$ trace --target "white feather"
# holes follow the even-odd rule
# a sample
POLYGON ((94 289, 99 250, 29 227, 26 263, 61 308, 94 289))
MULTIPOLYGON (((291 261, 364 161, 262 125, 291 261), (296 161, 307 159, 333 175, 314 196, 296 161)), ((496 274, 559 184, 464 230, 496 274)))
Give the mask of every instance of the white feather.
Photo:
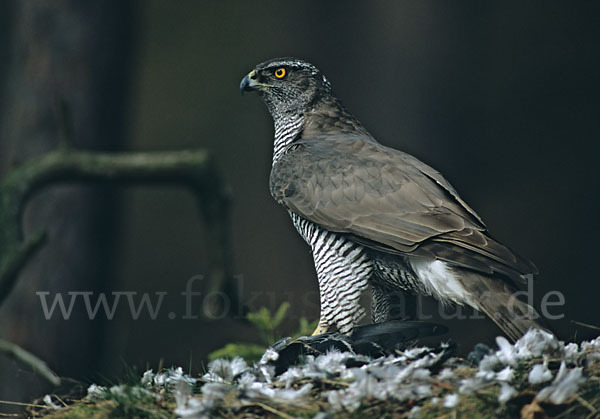
POLYGON ((534 385, 542 383, 551 380, 553 376, 551 372, 547 366, 547 361, 542 364, 537 364, 533 366, 528 375, 528 382, 534 385))
POLYGON ((470 293, 460 284, 447 264, 444 261, 413 257, 409 259, 411 265, 418 278, 423 285, 426 292, 441 301, 446 302, 450 300, 460 305, 467 304, 473 307, 477 307, 470 293))
POLYGON ((444 399, 443 406, 446 408, 453 408, 458 404, 459 398, 458 394, 447 394, 444 399))

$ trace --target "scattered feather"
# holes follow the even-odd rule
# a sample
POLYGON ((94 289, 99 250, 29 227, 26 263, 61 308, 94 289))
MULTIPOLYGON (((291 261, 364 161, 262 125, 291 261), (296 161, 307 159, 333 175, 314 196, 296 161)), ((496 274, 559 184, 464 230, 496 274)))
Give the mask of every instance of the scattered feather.
POLYGON ((245 361, 241 357, 237 357, 232 360, 218 359, 211 361, 208 365, 208 372, 203 377, 204 380, 210 382, 228 382, 230 383, 238 376, 249 369, 245 361))
POLYGON ((496 378, 498 381, 507 382, 511 382, 514 378, 514 369, 509 366, 506 367, 496 374, 496 378))
POLYGON ((107 391, 106 387, 102 386, 99 386, 95 384, 91 384, 88 388, 87 390, 87 394, 86 398, 93 400, 102 399, 105 395, 107 391))
POLYGON ((512 398, 518 393, 513 387, 508 384, 503 382, 504 383, 501 383, 500 391, 498 397, 498 402, 502 405, 504 405, 512 398))
POLYGON ((583 376, 581 368, 568 369, 563 361, 555 378, 551 385, 541 390, 537 395, 536 400, 541 401, 548 401, 555 404, 561 404, 565 402, 569 399, 576 393, 578 388, 585 380, 583 376))
POLYGON ((444 381, 450 381, 455 379, 456 377, 452 369, 448 368, 444 368, 438 375, 437 379, 444 381))
POLYGON ((448 408, 453 408, 458 404, 459 398, 458 394, 449 394, 445 396, 443 403, 443 407, 448 408))
POLYGON ((48 394, 44 396, 43 399, 44 404, 54 410, 59 410, 64 408, 64 406, 60 406, 54 403, 51 395, 48 394))
POLYGON ((551 371, 547 368, 547 361, 542 364, 537 364, 533 366, 528 375, 528 379, 529 383, 534 385, 543 383, 548 381, 552 379, 552 375, 551 371))
MULTIPOLYGON (((517 408, 518 390, 538 391, 533 403, 542 402, 563 405, 570 403, 586 381, 584 374, 596 362, 600 361, 600 338, 588 342, 565 344, 546 332, 533 330, 513 344, 501 337, 496 339, 497 347, 493 350, 482 345, 476 368, 458 358, 449 358, 448 345, 441 345, 437 348, 415 347, 376 358, 335 350, 320 354, 306 355, 292 363, 291 367, 277 374, 272 362, 280 358, 278 351, 269 348, 257 364, 249 365, 241 358, 213 360, 200 381, 184 374, 182 368, 172 368, 155 373, 151 370, 144 372, 137 386, 114 386, 109 388, 93 385, 88 388, 88 401, 148 396, 159 398, 169 394, 176 402, 174 413, 180 418, 207 418, 258 406, 266 406, 286 413, 293 412, 303 415, 307 406, 315 406, 315 399, 321 411, 310 413, 322 419, 339 415, 358 414, 371 406, 382 406, 381 402, 395 401, 397 406, 408 406, 402 414, 412 418, 440 414, 445 409, 451 409, 494 391, 495 410, 511 404, 511 409, 517 408), (552 369, 555 359, 561 363, 558 372, 552 369)), ((52 398, 44 402, 51 408, 52 398)))

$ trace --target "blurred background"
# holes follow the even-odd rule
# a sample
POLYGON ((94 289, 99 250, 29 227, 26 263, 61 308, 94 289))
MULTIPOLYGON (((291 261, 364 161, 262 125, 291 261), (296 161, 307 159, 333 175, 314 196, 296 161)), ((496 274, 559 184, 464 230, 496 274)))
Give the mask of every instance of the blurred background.
MULTIPOLYGON (((536 263, 541 271, 535 282, 534 302, 554 289, 564 294, 565 304, 549 311, 565 317, 550 324, 562 338, 580 340, 598 335, 598 330, 578 326, 574 321, 600 326, 598 302, 600 282, 594 267, 598 251, 600 104, 600 17, 596 2, 568 2, 302 1, 103 1, 54 0, 50 2, 6 0, 0 3, 0 177, 23 162, 57 147, 56 98, 65 102, 71 114, 73 146, 91 150, 172 150, 199 147, 211 151, 231 192, 231 268, 243 300, 252 311, 263 305, 273 310, 286 300, 292 304, 286 328, 293 332, 301 315, 315 320, 318 315, 317 283, 309 250, 294 230, 285 211, 272 200, 268 190, 273 130, 270 116, 257 96, 239 97, 239 80, 259 62, 278 56, 298 56, 315 64, 328 76, 338 96, 380 142, 413 154, 442 172, 485 221, 493 235, 536 263)), ((28 234, 43 228, 49 232, 49 242, 26 268, 13 292, 0 308, 0 336, 40 356, 60 375, 90 381, 119 376, 126 366, 140 368, 180 365, 200 371, 208 353, 231 341, 257 341, 254 331, 236 315, 202 315, 202 295, 194 298, 195 320, 183 319, 185 285, 191 277, 208 273, 206 231, 191 193, 175 187, 119 188, 61 184, 38 193, 25 209, 24 226, 28 234), (45 319, 37 291, 65 294, 70 291, 115 292, 168 293, 156 320, 143 313, 136 321, 123 303, 110 321, 101 315, 90 321, 81 302, 75 305, 70 319, 45 319)), ((27 401, 53 390, 28 369, 0 354, 0 400, 27 401)), ((476 342, 492 343, 499 331, 488 320, 450 321, 451 336, 465 351, 476 342)), ((192 285, 200 293, 201 278, 192 285)))

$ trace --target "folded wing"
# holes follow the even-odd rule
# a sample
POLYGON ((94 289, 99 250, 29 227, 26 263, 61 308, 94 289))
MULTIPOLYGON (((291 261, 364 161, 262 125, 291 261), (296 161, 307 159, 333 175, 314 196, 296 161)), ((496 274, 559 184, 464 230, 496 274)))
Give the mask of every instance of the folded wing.
POLYGON ((271 174, 271 192, 277 201, 299 215, 329 230, 347 234, 364 245, 389 253, 405 253, 444 260, 454 265, 490 274, 498 272, 519 280, 523 275, 537 272, 535 266, 490 237, 482 220, 459 196, 452 186, 435 170, 406 153, 383 146, 368 137, 347 135, 321 137, 299 140, 292 145, 288 153, 274 165, 271 174))

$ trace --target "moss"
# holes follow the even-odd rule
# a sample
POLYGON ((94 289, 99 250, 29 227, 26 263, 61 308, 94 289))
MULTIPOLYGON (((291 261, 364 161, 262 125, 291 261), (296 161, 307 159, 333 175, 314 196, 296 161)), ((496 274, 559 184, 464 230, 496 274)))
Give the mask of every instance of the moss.
POLYGON ((141 397, 131 391, 125 390, 124 394, 117 396, 111 395, 105 400, 92 401, 87 399, 75 401, 65 409, 57 410, 48 410, 35 412, 31 412, 33 417, 41 417, 55 419, 78 419, 91 418, 98 419, 119 417, 138 418, 175 418, 174 410, 176 406, 174 398, 170 395, 165 393, 156 397, 149 395, 141 397))

